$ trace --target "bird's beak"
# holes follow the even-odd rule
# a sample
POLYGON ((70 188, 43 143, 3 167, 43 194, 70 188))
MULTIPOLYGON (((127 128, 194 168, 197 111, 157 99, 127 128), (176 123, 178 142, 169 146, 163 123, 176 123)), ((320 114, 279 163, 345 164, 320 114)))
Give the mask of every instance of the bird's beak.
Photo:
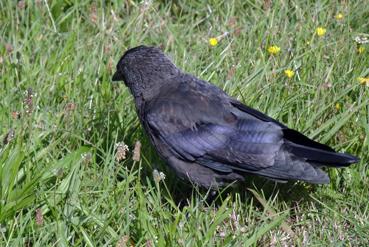
POLYGON ((112 81, 122 81, 123 79, 123 75, 118 71, 116 71, 113 76, 112 79, 112 81))

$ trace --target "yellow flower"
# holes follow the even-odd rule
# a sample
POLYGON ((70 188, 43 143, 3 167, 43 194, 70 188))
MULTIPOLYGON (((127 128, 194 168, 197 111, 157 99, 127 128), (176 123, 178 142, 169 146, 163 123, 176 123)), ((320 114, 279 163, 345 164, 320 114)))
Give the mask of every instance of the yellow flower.
POLYGON ((288 78, 292 78, 294 76, 295 72, 294 71, 290 69, 286 69, 285 71, 284 69, 284 73, 288 78))
POLYGON ((217 38, 210 38, 209 41, 209 45, 211 46, 215 46, 219 43, 218 42, 217 38))
POLYGON ((341 108, 340 102, 339 104, 338 101, 335 105, 336 110, 339 111, 341 108))
POLYGON ((365 49, 365 47, 361 46, 359 46, 357 50, 359 54, 360 54, 364 53, 365 49))
POLYGON ((361 85, 365 85, 369 87, 369 77, 358 77, 357 79, 361 85))
POLYGON ((327 30, 326 29, 322 27, 318 27, 316 30, 316 34, 320 37, 324 36, 327 30))
POLYGON ((342 20, 344 17, 344 15, 343 14, 339 12, 340 13, 337 13, 335 17, 337 21, 338 20, 342 20))
POLYGON ((269 46, 267 50, 271 55, 277 55, 281 50, 281 48, 275 45, 271 45, 273 46, 269 46))

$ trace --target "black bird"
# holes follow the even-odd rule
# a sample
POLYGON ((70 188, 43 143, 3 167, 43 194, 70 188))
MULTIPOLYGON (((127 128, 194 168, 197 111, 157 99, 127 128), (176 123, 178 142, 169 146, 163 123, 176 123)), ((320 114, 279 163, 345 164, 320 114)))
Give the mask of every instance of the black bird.
POLYGON ((153 47, 139 46, 125 52, 117 65, 117 70, 113 77, 113 81, 123 80, 131 92, 134 98, 138 116, 152 143, 160 155, 174 170, 179 177, 206 188, 215 188, 224 186, 235 181, 243 181, 246 174, 254 174, 278 181, 301 180, 314 184, 329 183, 329 177, 320 168, 324 166, 331 167, 345 167, 360 160, 349 154, 335 152, 332 148, 314 141, 264 114, 247 106, 228 95, 222 90, 206 81, 197 78, 178 69, 160 49, 153 47))

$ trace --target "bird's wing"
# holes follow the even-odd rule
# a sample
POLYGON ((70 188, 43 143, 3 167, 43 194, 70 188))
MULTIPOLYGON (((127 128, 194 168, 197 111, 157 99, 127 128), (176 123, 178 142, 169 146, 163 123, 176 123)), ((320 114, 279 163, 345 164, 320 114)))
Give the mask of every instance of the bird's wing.
POLYGON ((155 101, 150 103, 145 112, 146 120, 150 133, 167 145, 175 155, 182 159, 199 163, 221 172, 229 172, 235 169, 243 171, 254 171, 273 166, 277 154, 283 143, 283 132, 280 126, 272 122, 267 122, 248 114, 240 117, 231 112, 233 108, 227 96, 220 90, 213 87, 202 89, 200 83, 193 86, 188 83, 183 83, 177 89, 159 96, 155 101))

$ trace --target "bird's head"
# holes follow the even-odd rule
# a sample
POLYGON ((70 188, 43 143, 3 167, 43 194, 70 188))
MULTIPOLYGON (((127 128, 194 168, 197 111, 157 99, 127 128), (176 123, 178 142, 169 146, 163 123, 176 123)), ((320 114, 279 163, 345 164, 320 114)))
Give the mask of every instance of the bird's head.
POLYGON ((129 88, 134 97, 139 97, 141 96, 146 99, 154 96, 157 91, 162 86, 170 81, 169 79, 177 76, 180 71, 160 49, 155 47, 140 46, 132 48, 126 51, 119 61, 116 67, 117 70, 113 76, 112 81, 124 81, 125 85, 129 88))

